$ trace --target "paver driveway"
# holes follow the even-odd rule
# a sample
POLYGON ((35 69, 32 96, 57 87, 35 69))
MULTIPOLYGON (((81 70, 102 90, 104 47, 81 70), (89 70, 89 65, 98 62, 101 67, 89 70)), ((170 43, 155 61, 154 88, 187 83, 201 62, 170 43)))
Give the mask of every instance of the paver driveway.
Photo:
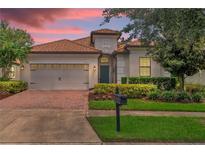
POLYGON ((101 142, 94 131, 89 124, 85 116, 87 111, 88 93, 87 91, 33 91, 29 90, 2 100, 0 100, 0 143, 36 143, 51 144, 55 143, 58 144, 62 143, 69 144, 100 144, 101 142))
POLYGON ((25 109, 33 109, 37 108, 37 109, 41 108, 50 109, 61 109, 80 110, 84 110, 84 112, 87 108, 88 96, 88 91, 63 91, 59 90, 54 91, 44 90, 28 90, 12 96, 2 100, 0 100, 0 108, 25 109))

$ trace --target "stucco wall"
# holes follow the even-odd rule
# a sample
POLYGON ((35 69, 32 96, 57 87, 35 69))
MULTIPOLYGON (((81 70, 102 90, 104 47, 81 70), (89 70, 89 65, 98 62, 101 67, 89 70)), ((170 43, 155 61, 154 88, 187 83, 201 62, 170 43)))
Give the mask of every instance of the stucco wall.
POLYGON ((121 83, 121 77, 124 77, 129 76, 129 54, 118 54, 117 57, 117 83, 121 83))
POLYGON ((117 38, 116 36, 102 35, 95 35, 94 38, 94 44, 95 48, 100 49, 98 50, 102 50, 102 53, 108 54, 112 54, 112 53, 117 47, 117 38))
MULTIPOLYGON (((146 50, 141 50, 133 51, 134 50, 130 51, 129 60, 130 74, 128 75, 133 76, 139 76, 139 61, 140 57, 145 57, 147 52, 146 50)), ((153 60, 151 60, 151 76, 154 77, 162 76, 166 76, 166 74, 164 70, 160 65, 161 64, 159 64, 153 60)))
POLYGON ((30 64, 33 63, 55 63, 80 64, 89 64, 89 88, 93 88, 94 86, 98 81, 98 60, 99 54, 30 54, 28 57, 29 64, 24 64, 24 70, 21 71, 21 79, 27 81, 28 83, 32 82, 30 80, 30 64), (93 69, 94 65, 96 67, 96 71, 94 73, 93 69))
MULTIPOLYGON (((135 50, 134 48, 133 50, 129 49, 131 50, 129 54, 118 54, 117 57, 117 79, 118 83, 120 83, 121 77, 124 76, 135 77, 139 76, 139 58, 141 57, 145 57, 147 52, 146 50, 140 49, 135 50)), ((163 67, 159 66, 161 65, 159 64, 153 60, 151 60, 151 76, 153 77, 166 76, 170 76, 170 74, 166 71, 165 71, 163 67)))
POLYGON ((205 85, 205 70, 201 71, 201 72, 194 75, 190 77, 187 77, 185 80, 186 83, 198 84, 202 84, 205 85))

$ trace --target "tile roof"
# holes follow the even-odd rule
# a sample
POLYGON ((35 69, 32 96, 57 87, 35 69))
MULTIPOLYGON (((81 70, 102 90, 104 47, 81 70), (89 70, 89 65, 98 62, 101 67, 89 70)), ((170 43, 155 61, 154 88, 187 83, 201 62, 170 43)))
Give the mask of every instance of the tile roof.
POLYGON ((100 50, 94 48, 94 47, 83 45, 85 44, 80 44, 74 41, 66 40, 68 39, 64 39, 62 40, 61 40, 50 42, 43 44, 33 46, 32 49, 31 53, 100 53, 100 50))
MULTIPOLYGON (((142 42, 138 39, 128 42, 119 42, 118 45, 116 52, 118 53, 122 53, 126 51, 127 51, 127 47, 146 47, 146 46, 142 44, 142 42)), ((153 46, 153 44, 152 42, 150 46, 153 46)))
POLYGON ((83 45, 90 46, 91 46, 91 40, 89 39, 92 39, 88 36, 89 37, 86 37, 74 40, 72 41, 83 45))
POLYGON ((96 30, 91 32, 91 34, 108 34, 118 35, 122 34, 118 31, 109 29, 99 29, 101 30, 96 30))

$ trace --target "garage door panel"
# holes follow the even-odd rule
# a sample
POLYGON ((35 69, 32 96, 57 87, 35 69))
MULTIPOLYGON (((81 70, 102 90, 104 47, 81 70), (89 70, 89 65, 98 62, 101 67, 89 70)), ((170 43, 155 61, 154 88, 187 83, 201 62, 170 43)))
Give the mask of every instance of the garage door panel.
POLYGON ((32 67, 31 68, 31 89, 41 89, 48 90, 46 89, 53 90, 51 89, 56 90, 79 89, 85 90, 88 89, 88 70, 84 68, 87 68, 87 65, 79 65, 65 66, 65 64, 64 63, 62 68, 62 66, 58 66, 53 67, 53 66, 49 66, 50 67, 48 70, 48 66, 44 66, 41 64, 39 69, 38 66, 32 67), (50 69, 51 67, 55 68, 54 69, 50 69), (68 69, 63 69, 66 68, 68 69))

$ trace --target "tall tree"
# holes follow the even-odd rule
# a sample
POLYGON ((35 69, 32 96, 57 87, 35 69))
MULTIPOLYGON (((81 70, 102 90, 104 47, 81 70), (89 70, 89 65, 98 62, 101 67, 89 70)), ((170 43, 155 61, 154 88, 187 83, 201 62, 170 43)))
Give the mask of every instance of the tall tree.
POLYGON ((25 62, 26 60, 27 55, 31 49, 31 47, 33 43, 33 41, 31 37, 27 32, 23 30, 10 27, 8 22, 4 21, 0 21, 0 67, 2 70, 3 78, 9 78, 9 75, 10 69, 15 62, 18 61, 21 63, 25 62))
POLYGON ((148 46, 148 54, 153 57, 153 59, 159 63, 168 71, 179 78, 181 90, 184 90, 184 81, 187 76, 191 76, 195 74, 201 70, 205 69, 205 13, 204 9, 105 9, 103 12, 104 22, 110 22, 113 17, 122 18, 120 17, 125 16, 130 19, 130 23, 123 28, 121 32, 129 33, 130 37, 127 39, 139 38, 143 44, 148 46), (152 46, 149 44, 155 44, 152 46))

